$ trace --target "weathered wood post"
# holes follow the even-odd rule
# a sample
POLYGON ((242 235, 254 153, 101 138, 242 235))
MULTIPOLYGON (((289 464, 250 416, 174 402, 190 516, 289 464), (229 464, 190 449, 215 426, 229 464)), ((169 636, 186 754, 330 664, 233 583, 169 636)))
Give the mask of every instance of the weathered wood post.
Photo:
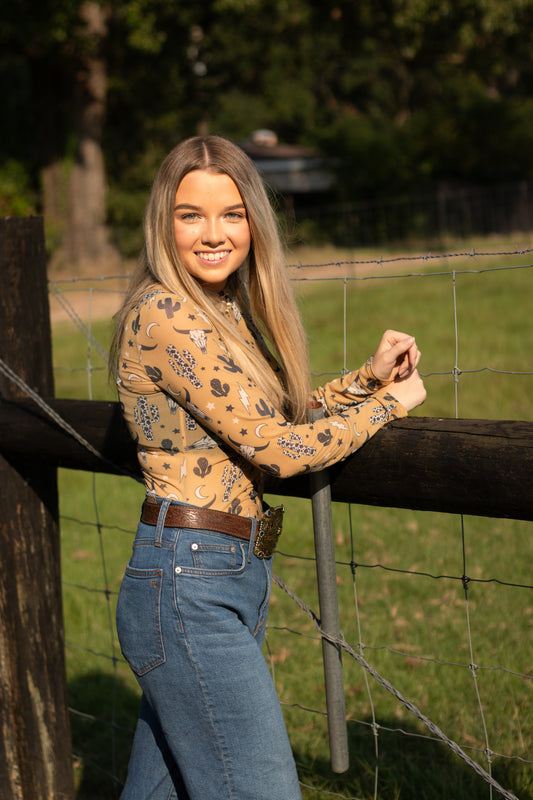
MULTIPOLYGON (((55 467, 44 466, 39 458, 0 456, 0 792, 3 800, 71 800, 74 796, 70 730, 67 706, 60 573, 60 548, 58 526, 57 476, 55 467)), ((0 358, 40 395, 53 396, 52 356, 43 227, 42 218, 0 219, 0 358)), ((23 396, 19 388, 0 372, 0 397, 9 401, 23 396)))

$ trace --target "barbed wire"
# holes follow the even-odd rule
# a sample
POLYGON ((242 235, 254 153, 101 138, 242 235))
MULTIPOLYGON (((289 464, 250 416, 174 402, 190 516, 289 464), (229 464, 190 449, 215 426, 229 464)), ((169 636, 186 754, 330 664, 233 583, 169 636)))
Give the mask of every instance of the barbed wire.
MULTIPOLYGON (((316 263, 298 262, 286 265, 290 268, 302 269, 306 268, 352 266, 368 266, 404 262, 421 261, 444 260, 457 258, 496 257, 523 256, 533 252, 533 248, 519 248, 494 251, 477 251, 474 247, 469 250, 452 253, 437 254, 430 252, 424 254, 408 255, 403 255, 387 257, 380 256, 366 259, 350 259, 316 263)), ((498 269, 521 269, 524 265, 509 265, 498 269)), ((485 268, 481 270, 474 270, 474 272, 487 271, 499 268, 485 268)), ((429 273, 421 273, 421 276, 429 273)))
POLYGON ((279 576, 273 574, 273 580, 296 604, 312 621, 321 638, 340 648, 349 655, 373 677, 376 681, 399 701, 411 714, 417 718, 440 740, 444 743, 487 782, 508 800, 520 800, 515 795, 505 789, 479 764, 469 757, 459 745, 448 737, 441 729, 419 710, 415 704, 406 698, 385 678, 378 673, 366 660, 363 656, 356 652, 352 646, 347 643, 343 636, 335 637, 323 630, 318 619, 315 614, 286 584, 279 576))
POLYGON ((107 353, 100 343, 85 324, 65 295, 60 289, 55 281, 49 280, 50 293, 54 296, 70 318, 86 338, 87 340, 98 353, 107 365, 109 362, 109 358, 107 353))
MULTIPOLYGON (((408 654, 394 648, 363 644, 360 630, 357 645, 350 645, 343 636, 337 639, 325 635, 316 616, 294 593, 287 593, 306 616, 312 620, 315 628, 315 636, 285 627, 279 628, 269 626, 269 629, 285 630, 295 635, 316 639, 324 638, 340 648, 363 668, 364 675, 369 675, 391 694, 432 733, 432 737, 425 736, 420 738, 427 738, 444 743, 472 769, 478 774, 493 788, 509 800, 517 800, 516 796, 502 787, 494 779, 490 773, 491 758, 497 756, 516 759, 524 763, 532 763, 518 756, 509 756, 494 752, 489 748, 487 731, 485 726, 485 748, 470 748, 486 756, 489 764, 489 772, 468 756, 465 750, 469 748, 461 747, 451 739, 410 701, 397 691, 393 685, 370 665, 363 655, 364 650, 386 650, 394 654, 470 670, 474 680, 477 670, 502 670, 516 677, 530 679, 532 676, 510 670, 503 667, 485 667, 474 664, 472 641, 470 629, 467 634, 470 650, 470 664, 455 663, 418 655, 408 654)), ((533 249, 502 250, 491 252, 477 252, 473 249, 467 252, 439 254, 428 253, 423 255, 329 262, 319 264, 287 265, 299 271, 307 267, 328 269, 364 265, 380 266, 393 263, 418 261, 427 262, 437 259, 454 259, 467 257, 471 258, 497 256, 524 256, 533 251, 533 249)), ((356 280, 368 280, 388 278, 419 278, 468 274, 478 274, 496 271, 516 269, 531 269, 533 263, 524 265, 503 266, 433 272, 408 273, 406 274, 342 276, 345 290, 347 281, 356 280)), ((471 580, 481 583, 492 582, 511 587, 531 589, 531 585, 502 581, 496 578, 470 578, 464 583, 465 576, 435 575, 415 570, 404 570, 392 568, 381 564, 366 564, 356 563, 353 557, 350 562, 336 562, 341 566, 360 569, 373 569, 378 568, 392 572, 415 575, 437 579, 462 580, 466 588, 471 580)), ((103 360, 107 362, 107 355, 104 349, 65 296, 64 292, 52 281, 51 292, 72 321, 88 340, 93 348, 103 360)), ((94 455, 108 462, 106 458, 87 442, 69 430, 70 426, 59 419, 59 415, 43 401, 39 405, 52 419, 75 438, 94 455)), ((531 372, 519 372, 508 370, 499 370, 489 367, 467 370, 462 370, 458 367, 456 358, 456 365, 450 372, 436 373, 427 373, 427 375, 452 375, 458 378, 460 374, 477 373, 485 371, 509 375, 531 375, 531 372)), ((115 668, 121 657, 114 653, 110 655, 69 642, 66 647, 88 653, 98 658, 104 658, 112 662, 115 668)), ((109 588, 105 577, 105 589, 94 589, 72 582, 64 582, 64 585, 74 589, 101 593, 107 598, 116 593, 109 588)), ((119 276, 103 276, 99 279, 91 278, 74 278, 60 282, 69 284, 121 279, 130 277, 121 275, 119 276)), ((359 800, 361 799, 318 788, 302 782, 302 787, 329 796, 338 797, 344 800, 359 800)), ((399 731, 407 736, 421 736, 420 734, 405 732, 400 729, 389 729, 378 723, 373 717, 372 723, 360 722, 372 729, 376 738, 379 730, 392 730, 399 731)), ((293 280, 338 280, 340 276, 326 277, 292 277, 293 280)), ((14 381, 6 364, 0 358, 0 371, 14 381)), ((16 384, 32 398, 32 393, 29 387, 24 382, 16 384)), ((117 782, 115 766, 112 774, 94 764, 96 768, 112 777, 113 781, 117 782)), ((311 713, 325 713, 296 704, 290 704, 311 713)), ((100 521, 95 525, 91 523, 100 533, 105 526, 100 521)), ((344 303, 344 337, 346 337, 346 303, 344 303)), ((112 730, 120 730, 114 719, 109 724, 112 730)), ((278 582, 282 579, 275 577, 276 584, 285 592, 285 587, 278 582)), ((480 712, 483 716, 483 708, 478 694, 480 712)), ((72 708, 72 714, 84 715, 72 708)), ((96 718, 86 714, 86 718, 100 721, 96 718)), ((89 372, 98 369, 90 365, 89 372)), ((376 777, 374 794, 376 795, 377 777, 376 777)), ((354 608, 358 609, 357 597, 354 608)), ((313 557, 305 558, 312 562, 313 557)), ((373 712, 373 704, 370 698, 371 707, 373 712)), ((456 330, 456 342, 459 334, 456 330)), ((339 372, 327 374, 337 375, 339 372)), ((291 558, 297 557, 290 553, 291 558)))
MULTIPOLYGON (((386 679, 377 672, 367 661, 362 654, 362 649, 369 646, 359 644, 359 654, 343 637, 339 638, 332 637, 323 630, 317 617, 309 608, 278 576, 274 575, 273 580, 298 606, 313 622, 319 636, 342 648, 346 652, 370 675, 389 692, 393 695, 439 739, 443 742, 504 797, 508 800, 518 800, 515 795, 507 791, 494 779, 490 773, 469 757, 459 745, 448 737, 410 701, 406 698, 386 679)), ((27 393, 51 418, 90 452, 107 462, 109 461, 56 412, 21 378, 0 358, 0 370, 21 389, 27 393)), ((353 569, 359 567, 373 568, 378 567, 391 571, 422 575, 435 579, 444 578, 464 581, 464 576, 433 575, 416 571, 395 569, 378 565, 364 565, 353 562, 344 565, 353 569)), ((113 651, 112 656, 89 648, 81 648, 67 641, 66 646, 71 649, 78 649, 97 657, 107 659, 115 665, 119 659, 113 651)), ((65 584, 75 588, 100 592, 108 598, 113 592, 107 588, 106 578, 106 590, 98 590, 75 584, 65 584)), ((490 763, 490 755, 498 755, 489 750, 487 729, 484 724, 487 745, 484 751, 490 763)), ((472 662, 468 665, 454 664, 470 669, 474 677, 478 667, 472 662)), ((410 657, 445 664, 450 662, 442 662, 436 659, 428 659, 410 654, 410 657)), ((495 581, 499 583, 506 583, 496 579, 471 579, 481 582, 495 581)), ((325 792, 349 800, 345 795, 325 792)), ((481 700, 477 692, 481 714, 482 710, 481 700)), ((516 673, 511 673, 521 677, 532 677, 516 673)), ((467 636, 471 646, 470 629, 467 636)), ((101 525, 97 522, 94 526, 100 529, 101 525)), ((523 588, 533 588, 529 585, 523 588)))
POLYGON ((121 466, 106 457, 98 450, 69 423, 45 401, 43 397, 29 386, 15 371, 10 368, 4 360, 0 356, 0 372, 2 373, 32 399, 41 410, 63 430, 77 441, 84 448, 103 463, 113 468, 113 470, 121 473, 139 482, 141 479, 121 466))

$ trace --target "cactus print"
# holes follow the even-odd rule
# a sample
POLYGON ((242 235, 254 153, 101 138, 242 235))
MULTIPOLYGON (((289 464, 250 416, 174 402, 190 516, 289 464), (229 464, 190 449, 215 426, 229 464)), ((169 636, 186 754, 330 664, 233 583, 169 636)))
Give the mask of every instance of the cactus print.
MULTIPOLYGON (((128 316, 119 363, 118 390, 127 423, 138 447, 139 461, 149 493, 196 505, 204 503, 211 508, 252 517, 261 517, 263 479, 268 474, 282 478, 319 469, 345 459, 389 420, 405 416, 406 412, 390 393, 387 385, 374 377, 370 362, 314 391, 310 399, 323 406, 325 418, 304 424, 292 425, 277 411, 264 391, 247 378, 235 357, 229 353, 214 324, 189 298, 170 294, 162 289, 148 294, 128 316)), ((283 375, 248 313, 242 313, 232 299, 234 323, 250 347, 258 350, 281 380, 283 375)), ((220 298, 221 309, 227 305, 224 297, 220 298)))

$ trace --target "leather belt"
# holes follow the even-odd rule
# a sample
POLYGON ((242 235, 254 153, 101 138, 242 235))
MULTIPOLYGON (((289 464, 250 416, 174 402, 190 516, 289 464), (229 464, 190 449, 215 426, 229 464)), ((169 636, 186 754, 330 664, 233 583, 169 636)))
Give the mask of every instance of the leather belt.
MULTIPOLYGON (((251 539, 252 519, 214 510, 204 509, 193 506, 185 506, 169 505, 165 520, 165 526, 172 527, 215 531, 234 536, 247 541, 251 539)), ((282 528, 284 506, 280 506, 273 508, 268 508, 264 513, 258 525, 257 537, 254 544, 254 554, 261 559, 270 558, 274 553, 282 528)), ((147 498, 142 505, 141 522, 151 525, 157 525, 160 508, 158 503, 147 498)))
MULTIPOLYGON (((210 530, 234 536, 249 541, 252 529, 252 519, 214 510, 204 509, 193 506, 184 506, 170 505, 165 518, 165 527, 172 527, 210 530)), ((142 507, 141 522, 155 526, 158 520, 160 505, 152 501, 145 500, 142 507)))

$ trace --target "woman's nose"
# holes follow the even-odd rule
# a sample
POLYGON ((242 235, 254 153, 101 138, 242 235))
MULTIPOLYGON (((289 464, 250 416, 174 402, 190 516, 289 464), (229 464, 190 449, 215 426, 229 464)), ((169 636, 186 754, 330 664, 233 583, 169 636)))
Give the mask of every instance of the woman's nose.
POLYGON ((224 243, 226 239, 224 228, 222 221, 217 219, 206 219, 202 231, 202 241, 204 244, 208 244, 213 247, 224 243))

